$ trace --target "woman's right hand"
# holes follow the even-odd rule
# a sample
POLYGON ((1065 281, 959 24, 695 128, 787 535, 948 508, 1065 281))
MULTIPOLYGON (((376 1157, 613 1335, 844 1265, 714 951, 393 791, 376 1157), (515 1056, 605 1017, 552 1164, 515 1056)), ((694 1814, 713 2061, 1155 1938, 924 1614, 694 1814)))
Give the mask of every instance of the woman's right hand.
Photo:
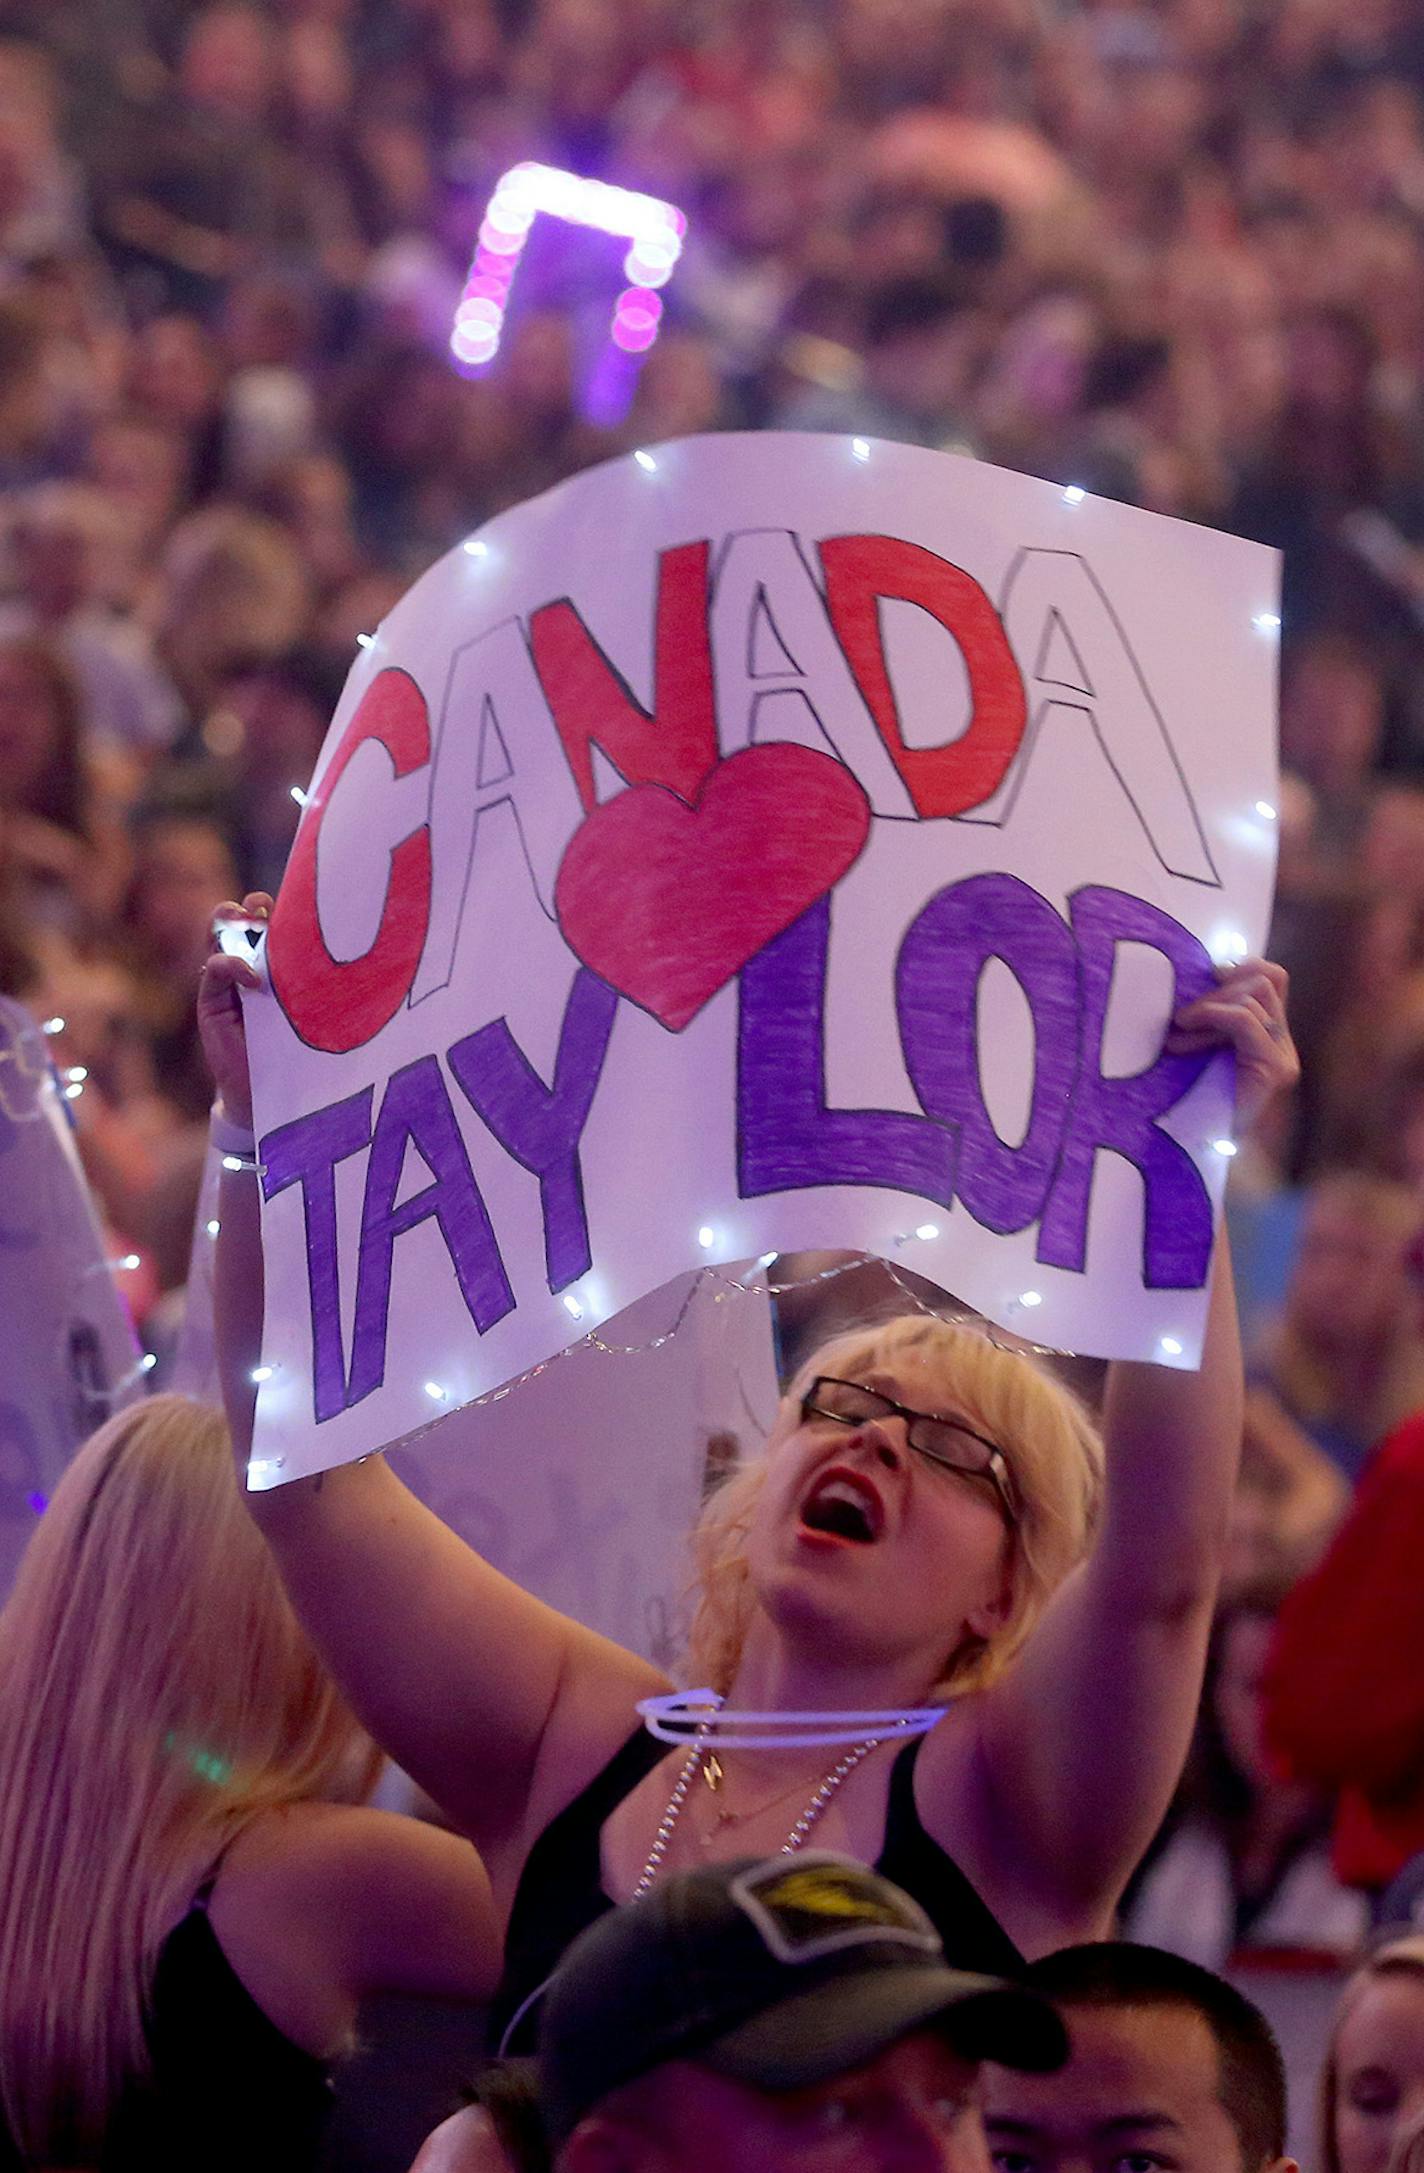
MULTIPOLYGON (((239 990, 261 988, 264 984, 250 960, 221 951, 214 936, 214 947, 207 960, 200 980, 197 1018, 202 1045, 227 1117, 240 1126, 251 1127, 253 1119, 249 1070, 239 990)), ((274 903, 267 893, 250 893, 241 902, 220 904, 214 915, 214 929, 223 922, 267 921, 274 903)))

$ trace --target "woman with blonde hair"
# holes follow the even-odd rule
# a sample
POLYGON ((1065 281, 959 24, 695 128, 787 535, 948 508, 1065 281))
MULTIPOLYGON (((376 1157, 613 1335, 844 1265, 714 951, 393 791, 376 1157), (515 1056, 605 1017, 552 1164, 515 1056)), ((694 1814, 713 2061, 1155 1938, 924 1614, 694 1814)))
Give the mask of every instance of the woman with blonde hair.
POLYGON ((1387 2167, 1387 2173, 1424 2173, 1424 2105, 1396 2132, 1387 2167))
POLYGON ((1253 1375, 1278 1406, 1350 1479, 1358 1478, 1371 1450, 1404 1419, 1424 1405, 1424 1337, 1421 1333, 1419 1296, 1408 1271, 1408 1255, 1421 1223, 1418 1199, 1412 1188, 1369 1172, 1337 1169, 1316 1179, 1310 1189, 1283 1310, 1254 1355, 1253 1375))
POLYGON ((114 1416, 79 1450, 33 1534, 0 1628, 0 2159, 42 2167, 303 2169, 314 2166, 333 2060, 352 2045, 360 2000, 380 1988, 417 1990, 473 2001, 487 1995, 496 1948, 488 1885, 475 1851, 458 1837, 364 1806, 381 1762, 302 1630, 232 1479, 230 1437, 219 1413, 165 1394, 114 1416))
POLYGON ((1424 1992, 1424 1935, 1407 1935, 1379 1947, 1348 1982, 1337 2006, 1321 2076, 1320 2173, 1405 2173, 1424 2164, 1424 1992))
MULTIPOLYGON (((1229 1266, 1218 1259, 1201 1371, 1114 1366, 1104 1408, 1108 1476, 1099 1501, 1100 1440, 1081 1409, 1030 1357, 969 1329, 918 1318, 838 1338, 805 1365, 784 1396, 763 1457, 712 1502, 700 1539, 703 1590, 690 1674, 721 1694, 741 1741, 699 1725, 671 1750, 636 1726, 634 1705, 670 1687, 655 1667, 541 1604, 483 1562, 406 1491, 380 1457, 250 1497, 298 1609, 368 1726, 480 1845, 509 1928, 499 2012, 507 2042, 570 1938, 605 1909, 639 1895, 668 1868, 816 1844, 874 1863, 927 1908, 957 1966, 996 1969, 1104 1931, 1113 1901, 1167 1808, 1191 1731, 1228 1522, 1243 1398, 1229 1266), (911 1741, 901 1719, 928 1701, 946 1707, 930 1733, 911 1741), (768 1714, 793 1738, 771 1747, 744 1738, 768 1714), (830 1747, 796 1722, 839 1714, 839 1743, 830 1747)), ((1174 1021, 1174 1050, 1234 1046, 1241 1121, 1296 1075, 1279 968, 1249 961, 1174 1021)), ((234 1436, 247 1440, 262 1308, 256 1179, 235 1150, 224 1180, 217 1270, 220 1343, 234 1436)), ((230 1140, 253 1122, 238 992, 262 987, 246 960, 216 954, 206 972, 199 1013, 230 1140)), ((253 895, 241 910, 260 919, 271 902, 253 895)))

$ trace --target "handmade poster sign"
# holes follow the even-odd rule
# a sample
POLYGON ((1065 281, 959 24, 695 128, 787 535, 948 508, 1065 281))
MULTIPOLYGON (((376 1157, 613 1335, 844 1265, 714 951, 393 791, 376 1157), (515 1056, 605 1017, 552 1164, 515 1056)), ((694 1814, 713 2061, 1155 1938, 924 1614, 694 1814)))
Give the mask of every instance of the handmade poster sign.
POLYGON ((6 1324, 6 1364, 0 1399, 0 1600, 7 1593, 27 1541, 74 1449, 110 1414, 145 1391, 143 1358, 119 1290, 74 1144, 69 1114, 41 1030, 19 1004, 0 998, 0 1317, 6 1324))
POLYGON ((270 990, 247 1000, 262 1174, 268 1310, 252 1484, 269 1485, 390 1443, 506 1381, 682 1270, 792 1247, 850 1247, 905 1260, 1002 1324, 1078 1351, 1195 1364, 1231 1124, 1231 1060, 1164 1054, 1168 1015, 1264 937, 1275 861, 1276 558, 1260 547, 949 456, 857 439, 728 435, 680 441, 598 469, 495 521, 425 575, 362 650, 325 743, 264 951, 270 990))
MULTIPOLYGON (((506 1397, 454 1411, 391 1458, 404 1482, 481 1556, 525 1589, 591 1628, 669 1669, 685 1643, 688 1572, 686 1536, 696 1517, 703 1481, 759 1447, 775 1417, 778 1385, 769 1300, 762 1289, 693 1271, 645 1298, 604 1326, 609 1350, 580 1344, 506 1397)), ((167 1385, 211 1404, 222 1400, 214 1333, 212 1280, 219 1158, 212 1153, 194 1232, 177 1353, 167 1385)))
POLYGON ((484 1558, 548 1604, 670 1670, 685 1646, 688 1574, 687 1535, 697 1516, 704 1477, 759 1449, 776 1414, 778 1391, 768 1299, 692 1273, 640 1301, 606 1327, 619 1355, 582 1345, 498 1402, 454 1413, 424 1438, 392 1455, 399 1476, 484 1558))

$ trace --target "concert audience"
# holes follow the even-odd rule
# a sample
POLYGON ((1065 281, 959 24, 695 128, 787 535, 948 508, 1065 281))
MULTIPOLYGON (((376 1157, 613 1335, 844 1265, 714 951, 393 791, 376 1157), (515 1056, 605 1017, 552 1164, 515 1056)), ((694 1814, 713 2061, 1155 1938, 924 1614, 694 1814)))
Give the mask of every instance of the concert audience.
POLYGON ((1406 1269, 1407 1252, 1420 1223, 1420 1207, 1410 1189, 1367 1173, 1336 1171, 1316 1181, 1305 1201, 1288 1285, 1278 1321, 1262 1332, 1254 1355, 1253 1375, 1295 1425, 1350 1478, 1357 1476, 1372 1447, 1393 1427, 1424 1405, 1424 1346, 1419 1335, 1419 1301, 1406 1269))
POLYGON ((316 2165, 334 2065, 353 2048, 362 1999, 385 1988, 477 2001, 490 1991, 498 1944, 488 1880, 472 1846, 449 1833, 364 1805, 382 1763, 303 1634, 239 1498, 227 1432, 218 1414, 176 1396, 157 1396, 115 1416, 77 1453, 34 1531, 0 1627, 0 2165, 175 2173, 195 2162, 236 2172, 308 2173, 316 2165))
POLYGON ((1369 1925, 1364 1897, 1342 1886, 1332 1872, 1329 1856, 1330 1799, 1322 1789, 1302 1781, 1285 1782, 1271 1766, 1262 1737, 1262 1681, 1280 1594, 1267 1586, 1243 1592, 1217 1612, 1198 1727, 1182 1788, 1126 1913, 1125 1929, 1132 1939, 1179 1953, 1208 1969, 1219 1970, 1252 1949, 1291 1950, 1349 1960, 1358 1952, 1369 1925))
POLYGON ((0 988, 66 1024, 51 1045, 76 1078, 76 1137, 138 1312, 175 1305, 202 1160, 205 1087, 189 1019, 199 928, 218 897, 277 884, 320 735, 357 642, 434 557, 496 511, 607 455, 679 431, 772 425, 886 431, 1269 540, 1284 549, 1282 875, 1273 953, 1289 965, 1306 1078, 1288 1113, 1233 1169, 1255 1367, 1217 1648, 1244 1684, 1266 1630, 1250 1590, 1307 1574, 1280 1614, 1263 1756, 1206 1705, 1225 1795, 1188 1784, 1137 1898, 1204 1847, 1219 1907, 1151 1920, 1165 1942, 1212 1958, 1276 1918, 1282 1867, 1317 1861, 1321 1792, 1333 1797, 1335 1874, 1374 1902, 1424 1848, 1417 1562, 1424 1357, 1416 1245, 1424 1211, 1424 47, 1413 0, 1129 0, 1040 9, 1018 0, 259 0, 0 0, 0 988), (590 375, 611 301, 576 255, 535 260, 494 369, 462 378, 447 353, 452 312, 494 180, 530 155, 656 192, 687 210, 689 239, 626 414, 594 409, 590 375), (1358 1483, 1357 1504, 1321 1567, 1313 1567, 1358 1483))
POLYGON ((1265 1680, 1265 1733, 1280 1766, 1299 1780, 1336 1791, 1334 1858, 1339 1875, 1354 1886, 1380 1895, 1424 1849, 1424 1581, 1419 1572, 1424 1536, 1424 1416, 1415 1415, 1378 1447, 1360 1484, 1353 1506, 1322 1563, 1285 1598, 1265 1680))

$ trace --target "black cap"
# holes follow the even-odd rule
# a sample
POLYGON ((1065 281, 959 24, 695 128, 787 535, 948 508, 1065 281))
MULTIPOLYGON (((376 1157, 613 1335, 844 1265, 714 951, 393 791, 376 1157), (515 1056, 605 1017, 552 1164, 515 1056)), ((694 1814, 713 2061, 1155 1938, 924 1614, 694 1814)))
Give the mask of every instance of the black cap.
POLYGON ((750 2086, 772 2091, 803 2087, 858 2068, 914 2030, 934 2028, 964 2057, 1038 2072, 1057 2068, 1067 2056, 1067 2033, 1048 2001, 1006 1980, 951 1969, 930 1919, 903 1891, 854 1860, 820 1851, 728 1862, 667 1878, 641 1900, 605 1914, 571 1945, 548 1987, 540 2027, 540 2090, 546 2123, 556 2144, 607 2094, 670 2060, 688 2057, 750 2086))

